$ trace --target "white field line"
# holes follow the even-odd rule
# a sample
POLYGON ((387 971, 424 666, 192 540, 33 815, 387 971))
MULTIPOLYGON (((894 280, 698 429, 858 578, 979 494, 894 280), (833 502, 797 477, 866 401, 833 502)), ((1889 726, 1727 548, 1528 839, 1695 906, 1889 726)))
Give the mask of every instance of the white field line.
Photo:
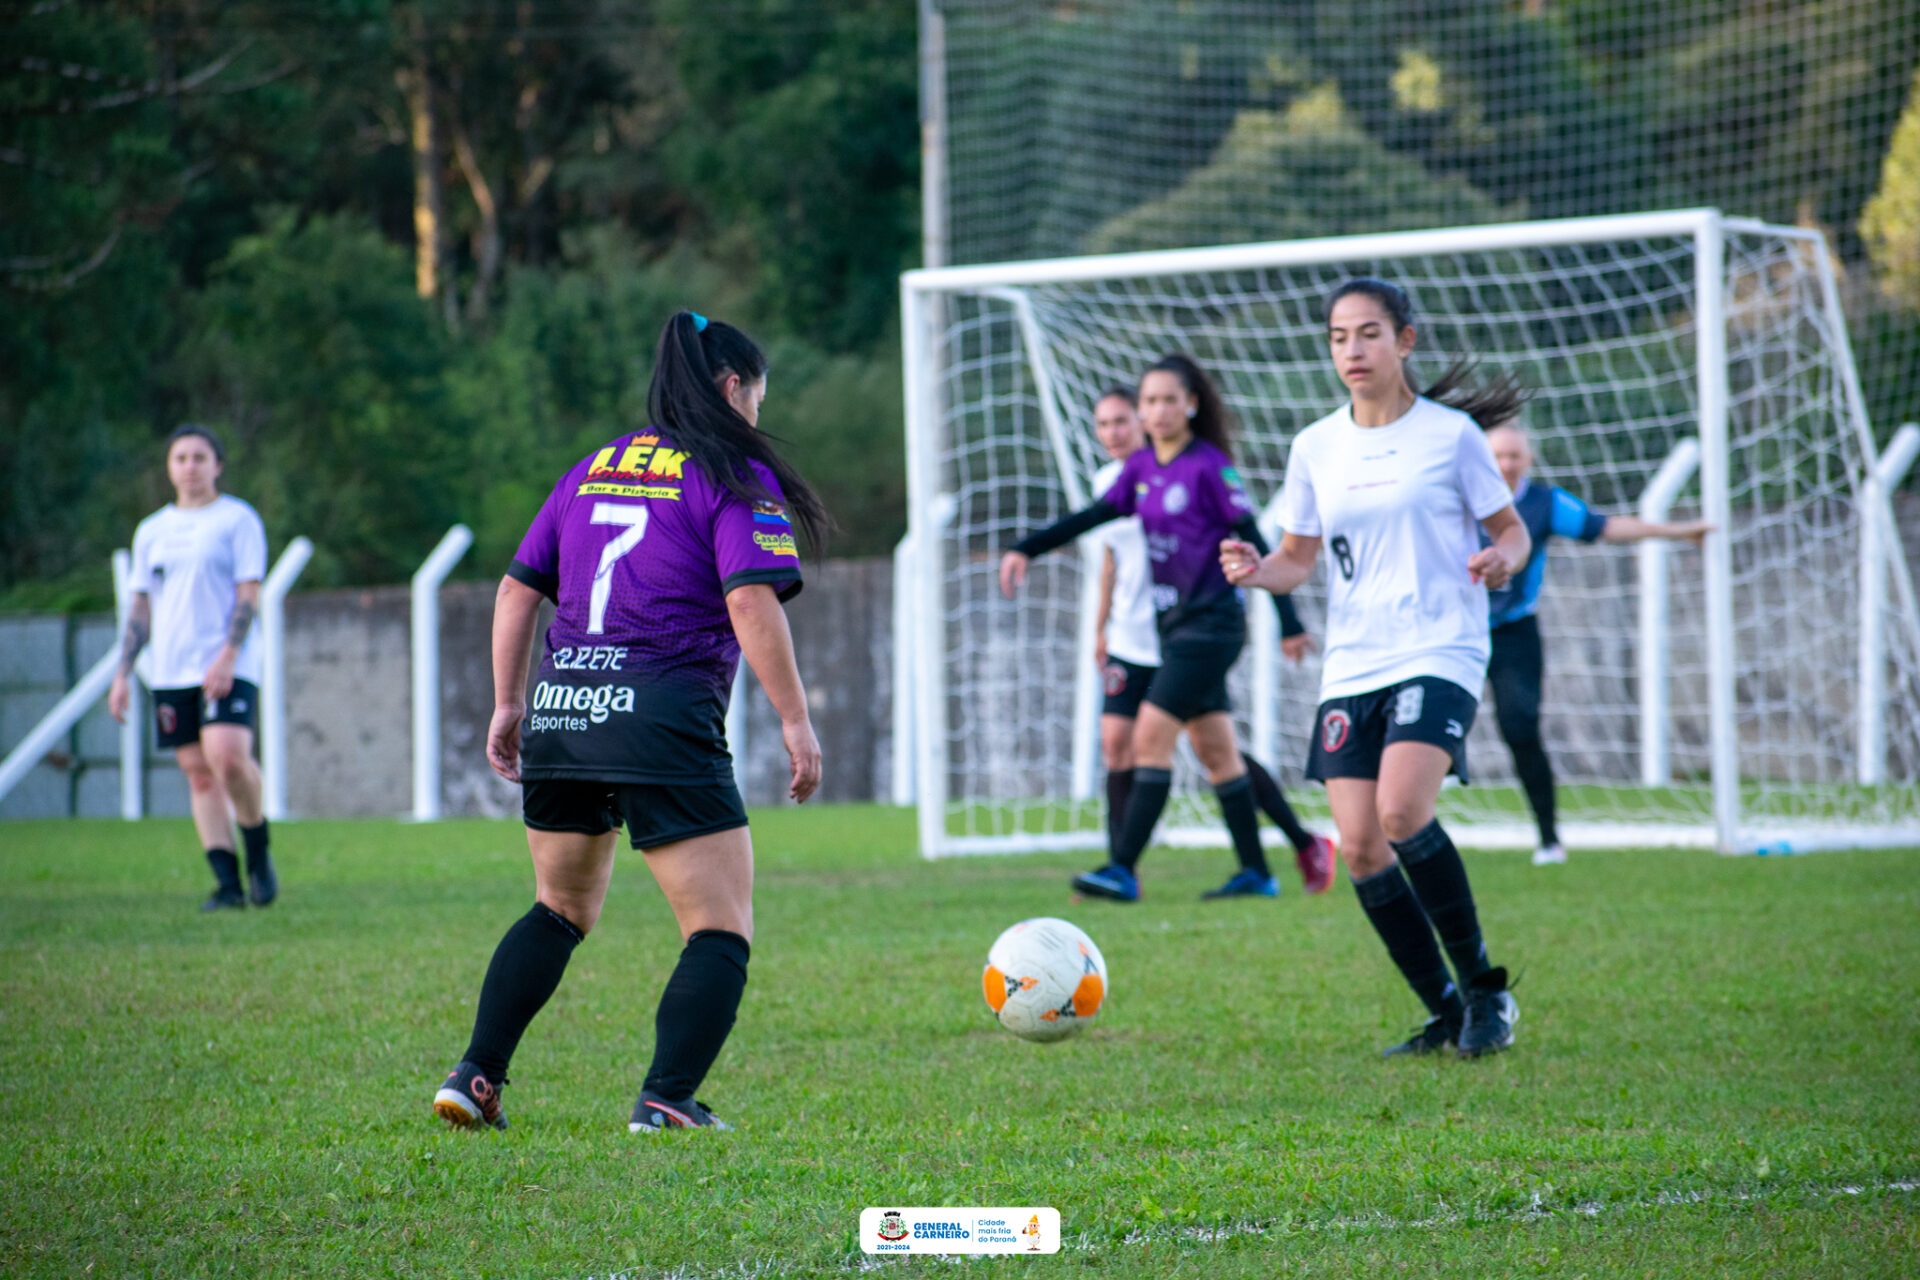
MULTIPOLYGON (((1118 1243, 1136 1245, 1175 1241, 1217 1243, 1240 1237, 1277 1236, 1348 1231, 1423 1231, 1479 1223, 1529 1223, 1546 1221, 1567 1214, 1591 1218, 1622 1210, 1663 1208, 1716 1203, 1735 1204, 1768 1199, 1770 1192, 1722 1192, 1707 1190, 1662 1193, 1643 1199, 1616 1201, 1584 1201, 1565 1209, 1548 1204, 1537 1191, 1527 1206, 1514 1210, 1451 1209, 1443 1204, 1438 1212, 1421 1218, 1400 1218, 1383 1214, 1300 1222, 1255 1220, 1216 1226, 1154 1226, 1132 1230, 1118 1243)), ((714 1268, 690 1267, 661 1271, 638 1269, 589 1274, 581 1280, 769 1280, 802 1275, 861 1275, 877 1273, 900 1264, 902 1257, 859 1254, 823 1265, 795 1263, 771 1257, 714 1268)), ((1789 1185, 1773 1192, 1827 1199, 1920 1191, 1920 1180, 1896 1180, 1870 1184, 1851 1184, 1801 1191, 1789 1185)), ((1082 1232, 1062 1239, 1062 1252, 1082 1252, 1113 1245, 1114 1241, 1082 1232)), ((957 1266, 971 1261, 966 1255, 912 1255, 920 1266, 939 1263, 957 1266)))

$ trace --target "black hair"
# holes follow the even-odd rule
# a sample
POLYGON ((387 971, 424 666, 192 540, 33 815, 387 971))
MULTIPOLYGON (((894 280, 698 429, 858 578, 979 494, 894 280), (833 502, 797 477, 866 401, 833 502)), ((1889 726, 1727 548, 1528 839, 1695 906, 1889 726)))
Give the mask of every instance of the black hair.
POLYGON ((1138 398, 1136 389, 1120 384, 1112 384, 1102 390, 1093 402, 1095 406, 1109 398, 1121 398, 1137 411, 1138 405, 1138 398))
POLYGON ((750 383, 765 375, 769 365, 765 354, 743 331, 724 323, 681 310, 667 321, 659 340, 646 406, 652 422, 670 434, 673 444, 701 466, 714 482, 748 503, 773 500, 747 461, 764 464, 778 480, 785 506, 815 555, 822 554, 833 522, 816 492, 773 448, 773 437, 749 424, 719 390, 718 379, 729 372, 750 383))
POLYGON ((172 444, 184 438, 198 437, 206 441, 213 453, 217 462, 224 466, 226 457, 223 445, 215 433, 208 427, 195 423, 183 423, 170 433, 166 441, 167 450, 170 454, 172 444))
MULTIPOLYGON (((1403 375, 1411 392, 1469 415, 1484 429, 1490 429, 1518 415, 1533 394, 1511 372, 1476 381, 1477 362, 1467 356, 1456 359, 1433 384, 1422 391, 1413 382, 1410 371, 1403 362, 1403 375)), ((1414 307, 1405 291, 1390 282, 1370 277, 1357 277, 1344 282, 1326 299, 1325 318, 1329 324, 1334 306, 1344 297, 1358 293, 1373 299, 1386 311, 1395 335, 1414 323, 1414 307)))
POLYGON ((1193 434, 1215 446, 1232 461, 1233 419, 1222 398, 1210 378, 1192 358, 1180 353, 1168 353, 1142 373, 1142 385, 1146 375, 1155 372, 1169 372, 1178 378, 1184 389, 1198 401, 1191 423, 1193 434))

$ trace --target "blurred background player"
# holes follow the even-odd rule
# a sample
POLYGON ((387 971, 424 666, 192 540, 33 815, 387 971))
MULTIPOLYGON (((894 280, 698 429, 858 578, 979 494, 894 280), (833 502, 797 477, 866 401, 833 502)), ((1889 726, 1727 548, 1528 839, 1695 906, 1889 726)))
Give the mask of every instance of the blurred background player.
POLYGON ((1655 523, 1632 516, 1600 515, 1564 488, 1534 484, 1527 478, 1534 460, 1530 437, 1518 417, 1499 423, 1487 432, 1487 440, 1504 479, 1513 491, 1513 507, 1528 530, 1533 550, 1528 564, 1503 588, 1489 592, 1491 651, 1488 674, 1500 734, 1511 751, 1514 767, 1538 824, 1539 843, 1532 860, 1534 865, 1564 864, 1567 856, 1557 831, 1554 775, 1539 726, 1545 656, 1536 613, 1547 562, 1547 544, 1551 537, 1624 544, 1657 537, 1699 544, 1712 527, 1704 521, 1655 523))
POLYGON ((739 329, 682 311, 661 332, 648 399, 651 426, 623 435, 569 469, 537 515, 499 588, 493 630, 496 707, 488 735, 488 761, 502 777, 522 784, 525 826, 536 879, 536 903, 500 941, 483 981, 470 1045, 435 1096, 434 1111, 454 1126, 506 1126, 498 1094, 523 1031, 557 989, 573 951, 596 924, 611 880, 617 828, 624 823, 668 901, 686 945, 657 1005, 655 1054, 630 1118, 630 1131, 724 1125, 694 1096, 729 1035, 744 991, 752 933, 753 850, 725 736, 725 713, 740 658, 744 655, 781 718, 793 800, 805 801, 819 785, 822 764, 782 605, 802 588, 791 512, 813 548, 822 548, 829 519, 815 494, 756 428, 768 372, 764 353, 739 329), (525 681, 541 599, 557 604, 529 712, 525 681))
POLYGON ((262 805, 262 777, 253 756, 261 661, 252 629, 267 564, 264 525, 249 504, 217 489, 224 464, 224 448, 209 428, 188 423, 175 430, 167 441, 166 463, 176 500, 139 523, 132 547, 132 595, 119 666, 109 692, 108 708, 116 720, 125 721, 136 658, 151 641, 148 671, 159 748, 172 749, 189 786, 191 813, 216 885, 202 910, 270 905, 279 892, 262 805), (236 821, 245 853, 248 885, 244 892, 233 844, 236 821))
POLYGON ((1517 1016, 1504 969, 1489 964, 1464 863, 1435 815, 1438 792, 1449 771, 1466 780, 1466 743, 1489 658, 1487 590, 1503 586, 1528 560, 1530 542, 1480 426, 1513 417, 1524 397, 1505 379, 1467 392, 1464 365, 1456 365, 1423 395, 1416 392, 1405 368, 1416 340, 1411 303, 1395 285, 1366 278, 1345 282, 1327 301, 1331 354, 1351 402, 1297 434, 1290 449, 1281 501, 1282 546, 1264 559, 1248 542, 1223 543, 1220 558, 1230 581, 1289 593, 1310 577, 1323 543, 1332 554, 1321 700, 1306 773, 1324 781, 1357 897, 1399 969, 1432 1015, 1420 1032, 1387 1053, 1429 1053, 1454 1045, 1462 1056, 1478 1056, 1510 1045, 1517 1016), (1436 931, 1458 978, 1457 986, 1435 941, 1436 931))
MULTIPOLYGON (((1133 737, 1139 706, 1161 661, 1145 535, 1137 515, 1108 522, 1088 536, 1103 548, 1094 658, 1102 673, 1104 701, 1100 724, 1102 753, 1107 775, 1109 847, 1115 845, 1134 779, 1133 737)), ((1331 840, 1307 831, 1299 822, 1277 782, 1255 758, 1242 754, 1257 806, 1270 817, 1292 844, 1307 893, 1323 893, 1332 883, 1334 850, 1331 840)), ((1096 436, 1112 459, 1094 477, 1093 492, 1106 493, 1118 477, 1125 460, 1146 444, 1133 390, 1115 385, 1104 393, 1093 407, 1096 436)), ((1302 628, 1282 636, 1282 653, 1298 663, 1307 653, 1311 636, 1302 628)))
MULTIPOLYGON (((1231 418, 1210 379, 1189 357, 1168 354, 1144 374, 1138 404, 1150 446, 1128 456, 1110 488, 1090 506, 1024 539, 1002 557, 999 583, 1008 599, 1025 580, 1031 558, 1068 543, 1102 524, 1137 514, 1145 535, 1161 661, 1148 682, 1132 735, 1134 782, 1106 866, 1073 877, 1073 886, 1084 894, 1124 901, 1140 898, 1136 868, 1170 795, 1174 747, 1183 729, 1214 786, 1241 869, 1208 897, 1276 896, 1280 889, 1261 848, 1255 803, 1230 712, 1226 675, 1246 642, 1245 610, 1240 595, 1224 578, 1215 548, 1231 533, 1264 547, 1252 507, 1231 460, 1231 418)), ((1283 635, 1303 630, 1289 599, 1276 599, 1283 635)))

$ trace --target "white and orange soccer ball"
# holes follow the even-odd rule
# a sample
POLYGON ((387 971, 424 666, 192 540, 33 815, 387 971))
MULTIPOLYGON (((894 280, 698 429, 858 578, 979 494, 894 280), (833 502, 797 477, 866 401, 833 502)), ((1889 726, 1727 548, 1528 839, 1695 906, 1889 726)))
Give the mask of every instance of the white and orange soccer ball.
POLYGON ((1022 1039, 1042 1042, 1058 1040, 1076 1034, 1092 1020, 1102 1006, 1108 990, 1108 974, 1102 954, 1089 936, 1071 923, 1055 918, 1035 918, 1015 924, 1000 935, 990 949, 982 980, 986 1002, 1004 1028, 1022 1039))

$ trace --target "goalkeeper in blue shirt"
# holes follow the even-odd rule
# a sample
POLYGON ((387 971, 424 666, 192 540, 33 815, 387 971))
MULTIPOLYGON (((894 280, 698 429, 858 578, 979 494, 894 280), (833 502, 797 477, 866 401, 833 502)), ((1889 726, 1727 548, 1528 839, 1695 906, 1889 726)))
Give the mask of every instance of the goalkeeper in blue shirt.
POLYGON ((1514 492, 1514 507, 1532 539, 1533 555, 1525 567, 1502 589, 1489 591, 1491 650, 1488 672, 1499 730, 1508 747, 1539 828, 1539 846, 1532 859, 1535 866, 1564 863, 1567 856, 1556 829, 1554 777, 1540 731, 1540 707, 1544 668, 1543 646, 1535 613, 1546 569, 1548 540, 1554 536, 1588 542, 1629 543, 1655 537, 1699 543, 1712 528, 1706 522, 1654 523, 1632 516, 1602 515, 1565 489, 1528 482, 1533 456, 1529 435, 1516 418, 1489 429, 1486 437, 1502 474, 1514 492))

